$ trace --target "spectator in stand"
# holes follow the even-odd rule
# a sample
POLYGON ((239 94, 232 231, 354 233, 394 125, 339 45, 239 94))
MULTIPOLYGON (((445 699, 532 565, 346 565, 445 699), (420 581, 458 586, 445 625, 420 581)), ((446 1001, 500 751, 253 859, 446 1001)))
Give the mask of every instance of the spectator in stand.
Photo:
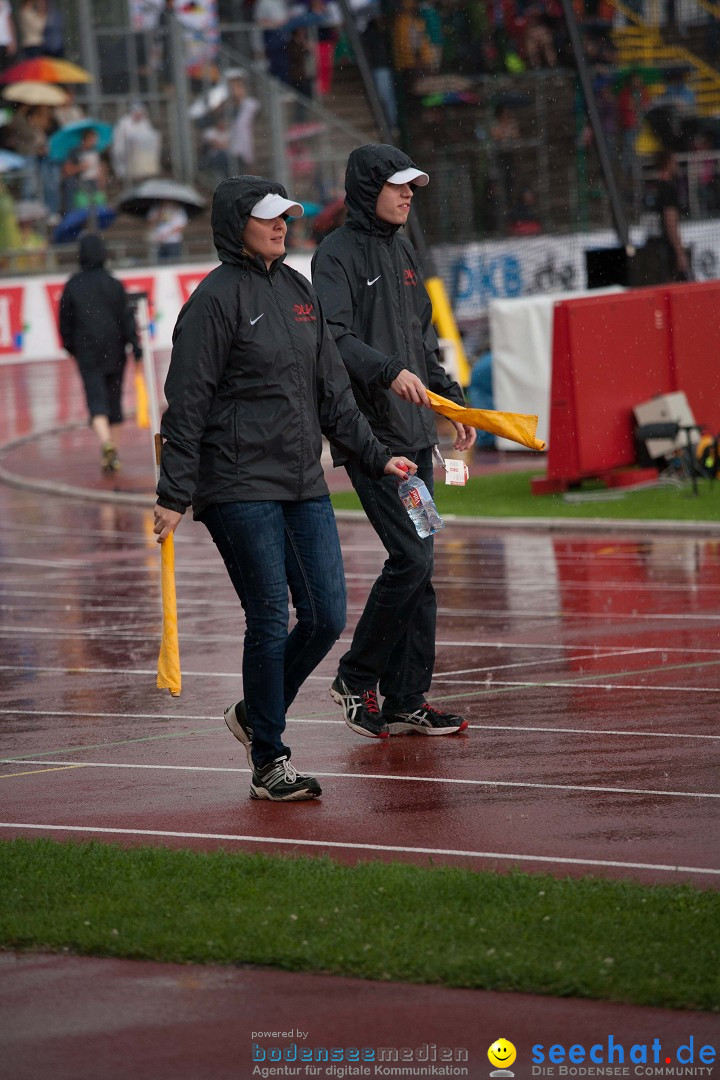
POLYGON ((670 71, 667 75, 664 93, 658 98, 654 99, 653 104, 669 104, 674 106, 680 114, 693 114, 696 110, 696 98, 692 88, 686 84, 684 71, 680 69, 670 71))
POLYGON ((399 79, 399 87, 402 97, 400 108, 401 113, 409 111, 416 100, 413 96, 414 85, 419 76, 429 71, 432 63, 432 52, 424 20, 419 16, 417 0, 400 0, 400 5, 393 22, 393 45, 394 67, 399 79))
POLYGON ((246 81, 241 75, 228 76, 233 114, 230 126, 229 150, 232 171, 236 176, 252 173, 255 157, 255 146, 254 129, 255 117, 260 108, 260 102, 248 94, 246 81))
POLYGON ((330 0, 310 0, 310 11, 323 18, 317 28, 317 72, 316 83, 318 95, 324 96, 329 93, 332 87, 334 67, 334 55, 339 35, 338 28, 342 21, 337 4, 330 0))
POLYGON ((20 234, 15 211, 15 200, 5 184, 2 175, 0 175, 0 257, 0 266, 4 270, 8 268, 6 256, 18 248, 20 243, 20 234))
POLYGON ((656 161, 658 172, 658 181, 653 205, 653 209, 657 216, 656 228, 659 232, 660 242, 658 248, 661 261, 661 280, 669 282, 678 282, 691 280, 690 262, 682 242, 679 226, 680 218, 680 201, 677 180, 677 164, 674 154, 670 151, 665 150, 660 152, 656 161))
POLYGON ((0 0, 0 71, 8 66, 15 56, 17 49, 17 42, 13 15, 10 0, 0 0))
POLYGON ((635 144, 643 117, 648 108, 650 101, 649 96, 641 76, 638 72, 632 72, 629 76, 618 97, 618 114, 620 133, 622 143, 621 158, 623 171, 627 180, 632 181, 636 157, 635 144))
POLYGON ((501 195, 503 212, 507 214, 513 205, 515 192, 514 185, 514 173, 516 145, 520 137, 520 128, 514 110, 505 102, 499 101, 495 109, 495 118, 490 128, 490 134, 495 177, 501 195))
POLYGON ((22 0, 18 13, 18 22, 23 59, 29 59, 43 54, 44 37, 47 20, 47 0, 22 0))
POLYGON ((204 173, 209 187, 213 190, 224 179, 231 175, 231 169, 229 148, 230 140, 230 129, 228 119, 219 111, 214 120, 201 132, 202 151, 198 165, 199 170, 204 173))
POLYGON ((156 204, 148 213, 147 220, 151 227, 149 235, 150 242, 155 248, 157 260, 161 262, 179 260, 182 256, 182 248, 184 231, 188 223, 188 217, 184 208, 181 204, 171 201, 167 201, 156 204))
POLYGON ((720 176, 718 172, 718 161, 711 155, 714 148, 712 137, 706 132, 701 131, 694 137, 693 148, 700 157, 697 175, 697 188, 698 200, 701 211, 706 214, 715 213, 720 207, 720 176), (708 156, 702 156, 704 152, 708 152, 708 156))
POLYGON ((43 39, 43 54, 55 58, 64 58, 65 38, 64 16, 56 0, 46 0, 46 9, 47 15, 43 39))
POLYGON ((440 70, 442 55, 444 36, 441 16, 435 5, 428 0, 423 0, 419 7, 419 13, 424 22, 429 45, 430 60, 429 69, 432 73, 436 73, 440 70))
POLYGON ((127 112, 121 116, 114 128, 111 149, 111 160, 115 177, 129 184, 144 178, 158 175, 160 171, 161 134, 153 125, 143 102, 135 101, 129 105, 127 112))
POLYGON ((366 28, 362 35, 362 41, 371 71, 374 84, 391 130, 396 134, 398 125, 397 103, 392 65, 390 42, 385 19, 382 15, 376 15, 369 20, 366 28))
POLYGON ((107 181, 107 167, 97 149, 98 135, 94 129, 88 129, 83 132, 80 146, 72 152, 62 166, 63 188, 63 212, 67 213, 76 208, 84 209, 93 204, 104 204, 107 181))
POLYGON ((523 49, 528 65, 531 69, 552 68, 557 66, 557 55, 554 45, 552 32, 543 11, 535 8, 528 10, 526 14, 523 42, 523 49))
POLYGON ((256 26, 262 30, 264 53, 270 74, 284 82, 289 82, 289 59, 288 48, 289 36, 284 27, 290 19, 289 4, 284 0, 257 0, 253 10, 253 19, 256 26))
MULTIPOLYGON (((314 51, 308 37, 307 27, 296 27, 291 33, 288 46, 289 60, 288 82, 298 93, 309 99, 312 98, 316 67, 314 51)), ((307 112, 302 102, 297 101, 295 111, 295 122, 300 123, 306 119, 307 112)))
POLYGON ((51 161, 48 154, 48 137, 55 128, 52 110, 48 105, 30 106, 26 114, 26 125, 23 125, 27 140, 25 150, 13 148, 34 160, 35 175, 24 182, 22 192, 23 199, 39 199, 44 201, 53 217, 58 215, 60 208, 60 182, 59 169, 56 163, 51 161))
POLYGON ((508 224, 508 234, 514 236, 525 236, 536 235, 542 232, 542 225, 538 216, 537 207, 537 200, 534 192, 529 187, 522 191, 519 202, 510 210, 508 224))
POLYGON ((65 104, 54 108, 53 113, 54 119, 59 127, 63 127, 72 123, 78 122, 86 118, 85 111, 75 100, 75 89, 73 85, 69 84, 63 87, 68 97, 65 104))
POLYGON ((153 66, 157 67, 161 73, 161 79, 165 87, 170 89, 174 84, 173 26, 172 21, 175 17, 175 7, 174 0, 165 0, 165 4, 158 16, 152 47, 153 66))
POLYGON ((46 216, 40 213, 37 204, 21 202, 16 205, 16 216, 19 232, 18 255, 13 261, 13 269, 18 272, 40 271, 47 268, 46 255, 48 247, 48 241, 43 229, 43 223, 46 216))

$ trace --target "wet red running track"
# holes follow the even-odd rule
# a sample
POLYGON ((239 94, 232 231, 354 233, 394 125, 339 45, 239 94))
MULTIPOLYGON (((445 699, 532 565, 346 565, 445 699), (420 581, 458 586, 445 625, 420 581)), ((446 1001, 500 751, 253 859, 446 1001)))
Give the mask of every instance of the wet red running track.
MULTIPOLYGON (((288 734, 298 766, 319 776, 325 793, 318 803, 287 806, 251 802, 245 754, 222 724, 223 708, 243 694, 239 675, 243 617, 205 528, 185 520, 176 539, 180 641, 184 686, 178 700, 154 688, 160 621, 158 549, 151 534, 152 481, 150 436, 126 426, 123 471, 115 482, 100 478, 93 443, 86 429, 51 433, 11 447, 0 456, 3 473, 22 482, 100 490, 113 488, 138 503, 58 498, 0 484, 0 721, 0 837, 41 836, 201 848, 330 855, 345 862, 369 858, 608 877, 716 888, 720 885, 720 785, 718 777, 720 679, 720 533, 527 529, 451 523, 437 541, 436 583, 440 609, 434 701, 463 711, 471 723, 467 734, 452 738, 363 741, 346 728, 327 692, 336 664, 382 561, 382 548, 362 519, 340 521, 349 590, 349 628, 341 641, 303 689, 289 716, 288 734)), ((83 417, 74 373, 55 364, 42 381, 38 365, 0 367, 0 444, 83 417)))

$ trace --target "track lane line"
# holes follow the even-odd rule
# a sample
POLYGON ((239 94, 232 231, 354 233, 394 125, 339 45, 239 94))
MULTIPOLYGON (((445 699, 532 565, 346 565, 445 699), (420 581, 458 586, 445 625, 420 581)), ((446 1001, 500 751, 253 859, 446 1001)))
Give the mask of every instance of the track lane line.
MULTIPOLYGON (((720 799, 720 793, 650 789, 640 789, 593 785, 575 785, 544 783, 528 781, 483 780, 468 778, 366 773, 314 771, 316 777, 330 778, 439 784, 464 785, 488 788, 516 788, 544 790, 554 790, 585 793, 605 793, 676 798, 720 799)), ((155 764, 85 761, 78 763, 87 768, 124 769, 146 771, 172 771, 249 774, 251 770, 247 767, 155 764)), ((27 764, 42 765, 65 765, 61 762, 25 759, 27 764)), ((14 762, 0 759, 0 764, 9 764, 14 762)))
POLYGON ((350 850, 358 850, 402 854, 490 859, 514 862, 533 862, 547 864, 585 866, 697 874, 720 875, 720 869, 716 868, 592 859, 585 859, 557 856, 475 851, 469 850, 400 846, 334 841, 254 836, 238 834, 207 833, 159 830, 129 829, 74 825, 0 822, 0 829, 14 829, 86 833, 91 834, 209 840, 350 850))

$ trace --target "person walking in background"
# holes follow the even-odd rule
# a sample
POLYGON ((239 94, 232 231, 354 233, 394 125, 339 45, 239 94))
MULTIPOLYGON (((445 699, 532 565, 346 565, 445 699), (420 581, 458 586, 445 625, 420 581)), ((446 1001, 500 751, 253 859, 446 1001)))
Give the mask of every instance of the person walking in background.
POLYGON ((154 530, 160 542, 175 530, 191 502, 195 518, 206 525, 222 557, 246 616, 243 661, 244 699, 225 710, 226 726, 245 747, 252 770, 250 797, 273 801, 309 800, 322 794, 316 778, 296 773, 284 735, 287 710, 304 682, 334 644, 345 626, 346 596, 340 545, 321 460, 323 434, 370 476, 401 477, 416 466, 381 446, 357 408, 347 375, 325 323, 315 292, 307 279, 284 263, 288 215, 302 216, 302 207, 288 198, 284 186, 254 175, 225 179, 215 191, 212 208, 213 237, 222 264, 203 279, 181 311, 173 334, 173 349, 165 390, 168 407, 162 421, 163 448, 154 530), (288 588, 298 621, 288 634, 288 588))
POLYGON ((47 19, 47 5, 46 0, 22 0, 18 13, 18 23, 23 59, 29 59, 43 54, 44 38, 47 19))
MULTIPOLYGON (((370 144, 351 151, 345 178, 347 222, 323 240, 312 259, 312 276, 331 331, 347 368, 359 407, 377 437, 395 453, 406 454, 417 463, 419 476, 433 492, 432 448, 437 442, 437 431, 425 387, 464 405, 462 390, 446 373, 438 361, 439 344, 431 320, 431 307, 412 244, 398 232, 407 221, 416 187, 426 186, 429 179, 405 153, 390 145, 370 144)), ((433 675, 435 652, 436 600, 432 583, 433 539, 421 539, 399 498, 395 482, 390 477, 366 478, 343 453, 333 452, 335 464, 344 464, 370 521, 386 549, 388 557, 364 607, 349 650, 341 658, 331 694, 342 709, 346 723, 359 734, 376 738, 409 732, 431 735, 451 734, 465 729, 468 723, 459 715, 441 712, 425 701, 433 675), (377 686, 384 698, 381 712, 377 701, 377 686)), ((476 438, 475 429, 456 422, 456 450, 470 449, 476 438)))
POLYGON ((101 446, 101 467, 106 474, 115 472, 121 467, 116 444, 118 428, 123 421, 122 404, 122 386, 127 357, 127 347, 131 346, 136 361, 142 357, 134 316, 124 286, 105 269, 106 253, 102 238, 90 232, 81 238, 79 246, 80 271, 69 279, 61 296, 59 312, 59 329, 63 346, 77 363, 84 387, 91 425, 101 446))

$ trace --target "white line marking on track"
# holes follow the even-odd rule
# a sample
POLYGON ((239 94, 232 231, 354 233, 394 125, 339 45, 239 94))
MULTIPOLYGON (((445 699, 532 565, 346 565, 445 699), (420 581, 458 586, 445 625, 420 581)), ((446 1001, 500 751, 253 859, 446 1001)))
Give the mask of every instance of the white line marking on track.
MULTIPOLYGON (((711 793, 654 789, 640 789, 593 785, 571 785, 520 781, 482 780, 470 778, 444 777, 371 773, 329 772, 318 771, 313 774, 318 777, 362 780, 465 785, 487 788, 515 788, 565 791, 586 793, 591 792, 648 796, 708 799, 720 799, 720 793, 711 793)), ((91 761, 81 761, 82 765, 86 767, 151 771, 180 771, 204 773, 250 773, 250 768, 162 764, 118 763, 91 761)), ((65 762, 40 759, 23 759, 23 763, 34 765, 65 765, 65 762)), ((17 764, 17 759, 0 759, 0 764, 17 764)))
MULTIPOLYGON (((578 735, 667 738, 720 740, 720 734, 707 734, 691 732, 665 732, 659 731, 556 727, 550 726, 470 723, 469 728, 473 730, 495 730, 513 732, 534 732, 546 734, 574 734, 578 735)), ((144 713, 61 710, 53 710, 53 716, 68 716, 78 718, 146 719, 156 720, 167 718, 167 713, 144 713)), ((181 731, 169 732, 156 736, 141 737, 141 741, 151 741, 155 739, 182 738, 204 734, 211 735, 220 732, 225 736, 226 728, 220 721, 203 732, 193 731, 187 732, 181 731)), ((344 720, 319 715, 304 717, 287 717, 287 723, 344 726, 344 720)), ((47 716, 47 710, 0 709, 0 716, 47 716)), ((184 714, 172 716, 176 722, 216 721, 215 714, 184 714)), ((53 753, 76 752, 93 747, 84 746, 49 751, 53 753)), ((113 745, 121 745, 138 741, 132 738, 113 745)), ((25 760, 22 756, 8 760, 25 760)))
POLYGON ((95 834, 208 840, 350 850, 358 850, 406 854, 491 859, 513 862, 533 862, 549 864, 587 866, 698 874, 720 875, 720 869, 716 868, 592 859, 582 859, 558 856, 489 852, 467 850, 401 846, 289 838, 264 837, 236 834, 222 834, 158 830, 130 829, 72 825, 0 822, 0 828, 84 833, 95 834))

